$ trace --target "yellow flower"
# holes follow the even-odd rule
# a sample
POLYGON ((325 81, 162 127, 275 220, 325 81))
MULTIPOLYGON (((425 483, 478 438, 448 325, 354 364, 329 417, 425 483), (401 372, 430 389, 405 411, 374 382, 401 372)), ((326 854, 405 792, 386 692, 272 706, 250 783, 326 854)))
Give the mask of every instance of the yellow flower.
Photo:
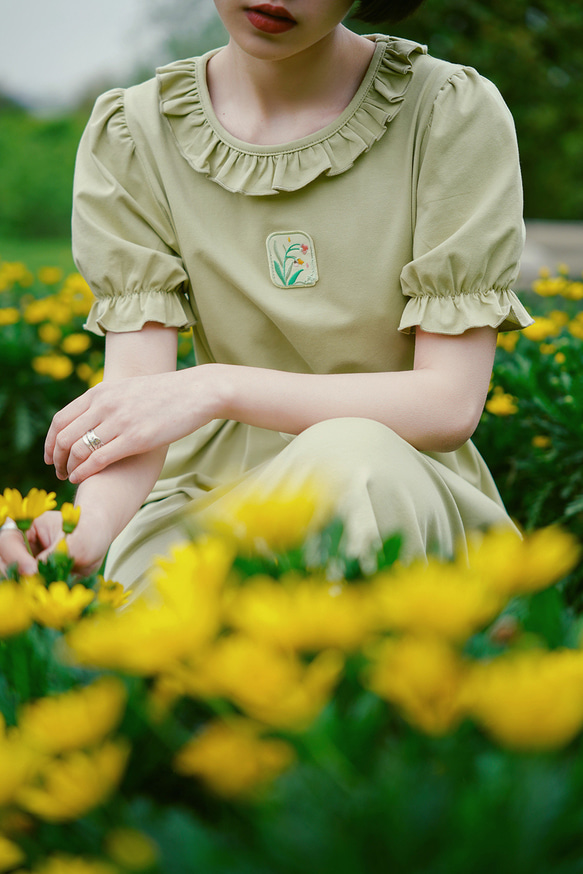
POLYGON ((169 675, 182 687, 183 693, 200 697, 224 697, 230 699, 253 718, 272 726, 299 728, 306 726, 317 716, 327 702, 344 666, 342 656, 335 650, 326 650, 320 653, 306 666, 292 653, 282 651, 241 634, 233 634, 219 639, 203 658, 193 661, 189 667, 175 665, 169 675))
POLYGON ((372 663, 364 673, 364 682, 371 690, 384 699, 393 703, 400 709, 407 720, 429 734, 441 735, 455 728, 463 715, 460 698, 466 668, 464 662, 454 649, 442 640, 432 637, 420 637, 408 635, 401 638, 385 640, 372 654, 372 663))
POLYGON ((130 750, 127 742, 117 741, 108 743, 90 752, 74 751, 61 758, 51 760, 41 768, 39 785, 32 785, 24 787, 17 796, 17 803, 40 818, 50 822, 62 822, 79 819, 106 800, 117 787, 123 776, 130 750))
POLYGON ((61 281, 63 277, 63 272, 60 268, 48 266, 46 267, 41 267, 38 271, 38 278, 41 283, 47 285, 54 285, 61 281))
POLYGON ((126 603, 133 591, 131 590, 126 591, 120 582, 109 580, 106 581, 103 577, 98 577, 99 585, 96 595, 98 604, 117 609, 126 603))
POLYGON ((60 510, 62 518, 63 529, 66 534, 72 533, 78 524, 81 512, 81 506, 74 507, 72 503, 66 502, 61 506, 60 510))
POLYGON ((174 769, 180 774, 199 777, 217 794, 227 797, 254 794, 256 790, 274 779, 292 764, 295 756, 292 747, 282 740, 268 739, 260 737, 261 727, 244 718, 233 718, 227 722, 216 721, 209 724, 178 752, 174 760, 174 769))
POLYGON ((526 535, 523 540, 511 529, 493 530, 483 535, 475 534, 469 539, 469 563, 472 570, 493 591, 506 598, 547 588, 561 579, 575 567, 581 555, 581 548, 574 536, 556 527, 552 526, 526 535))
POLYGON ((201 602, 200 614, 193 617, 192 610, 183 613, 166 605, 154 606, 139 598, 122 611, 99 611, 77 623, 66 635, 66 643, 77 662, 94 667, 99 667, 125 671, 132 674, 149 675, 166 670, 174 663, 195 652, 214 635, 218 622, 218 614, 211 604, 201 602))
POLYGON ((15 581, 0 580, 0 639, 18 634, 30 627, 33 621, 29 601, 25 589, 15 581))
POLYGON ((570 650, 557 650, 550 652, 539 650, 527 650, 498 657, 489 662, 477 664, 470 671, 464 695, 464 705, 471 716, 481 723, 496 741, 512 748, 526 750, 554 749, 567 743, 583 728, 583 652, 570 650))
POLYGON ((562 352, 557 352, 557 353, 554 357, 555 362, 558 364, 564 364, 566 360, 566 355, 562 352))
POLYGON ((74 857, 59 853, 45 860, 33 869, 33 874, 121 874, 119 869, 108 863, 101 860, 97 860, 78 857, 74 857))
POLYGON ((19 715, 19 726, 23 740, 32 747, 46 753, 56 754, 99 744, 118 725, 122 717, 127 696, 123 682, 113 677, 102 677, 89 686, 49 697, 41 698, 23 706, 19 715))
POLYGON ((583 313, 579 313, 569 324, 568 327, 569 332, 577 339, 583 339, 583 313))
POLYGON ((12 803, 20 790, 31 778, 34 774, 39 762, 38 755, 22 742, 19 732, 15 729, 6 730, 4 719, 0 712, 0 807, 12 803))
POLYGON ((544 355, 552 355, 556 352, 557 348, 555 344, 547 343, 541 343, 539 347, 539 351, 544 355))
POLYGON ((53 353, 36 357, 31 360, 32 368, 40 375, 49 376, 56 380, 60 380, 68 378, 73 371, 74 367, 72 361, 66 356, 53 353))
POLYGON ((495 386, 492 397, 486 403, 485 407, 487 411, 494 415, 501 416, 507 416, 515 414, 518 410, 516 399, 512 395, 505 393, 500 386, 495 386))
POLYGON ((91 345, 91 339, 88 334, 74 333, 64 338, 61 344, 62 351, 69 355, 74 355, 84 353, 91 345))
POLYGON ((151 577, 157 591, 165 604, 184 611, 187 601, 196 613, 202 595, 210 595, 214 598, 220 591, 226 581, 234 556, 234 551, 223 539, 207 536, 196 541, 174 546, 170 551, 169 557, 159 557, 155 559, 151 577))
POLYGON ((59 299, 66 304, 70 311, 72 316, 87 316, 94 301, 94 297, 86 281, 77 273, 73 273, 67 277, 59 293, 59 299))
POLYGON ((6 488, 0 498, 0 512, 6 510, 6 516, 14 520, 21 530, 27 530, 35 519, 56 506, 55 492, 46 493, 46 491, 32 488, 24 499, 17 489, 6 488))
POLYGON ((569 317, 568 313, 564 310, 553 310, 548 314, 548 318, 552 320, 558 330, 559 330, 566 326, 569 321, 569 317))
POLYGON ((66 582, 58 581, 50 584, 47 588, 40 586, 33 589, 30 597, 31 610, 35 620, 41 625, 61 630, 78 619, 83 611, 95 599, 95 593, 81 584, 76 584, 70 589, 66 582))
POLYGON ((378 575, 374 585, 377 603, 377 619, 379 627, 412 633, 437 635, 451 641, 464 641, 496 616, 502 605, 501 599, 483 584, 479 578, 473 578, 463 566, 431 559, 426 563, 420 562, 378 575))
POLYGON ((88 381, 88 385, 90 388, 94 387, 99 384, 103 381, 104 373, 103 368, 96 370, 92 375, 88 381))
POLYGON ((5 289, 10 287, 17 283, 22 287, 29 287, 34 281, 34 277, 22 262, 0 262, 0 289, 5 289))
POLYGON ((560 329, 552 318, 544 317, 538 317, 532 325, 525 327, 522 331, 523 335, 536 342, 544 341, 549 337, 555 336, 559 333, 560 329))
POLYGON ((564 292, 564 297, 571 300, 583 300, 583 282, 579 281, 574 281, 570 282, 564 292))
POLYGON ((11 870, 24 861, 26 857, 21 848, 15 843, 0 835, 0 872, 11 870))
POLYGON ((544 449, 548 448, 551 444, 551 440, 548 436, 544 435, 535 435, 532 439, 531 443, 535 448, 544 449))
POLYGON ((205 521, 221 534, 233 537, 242 551, 263 553, 282 552, 300 545, 313 530, 323 524, 330 513, 324 491, 312 483, 301 488, 290 485, 281 487, 276 493, 245 489, 221 502, 220 515, 214 516, 212 507, 205 516, 205 521))
POLYGON ((355 650, 370 636, 376 606, 370 594, 370 587, 363 585, 355 586, 331 582, 316 577, 307 579, 289 573, 277 581, 269 577, 253 577, 231 594, 226 606, 226 616, 231 625, 272 645, 313 652, 330 647, 337 647, 343 650, 355 650))
POLYGON ((44 342, 50 345, 55 345, 60 342, 62 335, 61 329, 52 323, 46 323, 41 325, 38 329, 39 338, 44 342))
POLYGON ((497 345, 508 352, 513 352, 519 339, 519 332, 516 331, 499 333, 497 337, 497 345))
POLYGON ((80 380, 85 382, 89 382, 92 378, 94 373, 93 368, 87 363, 83 362, 76 367, 76 373, 80 380))
POLYGON ((562 296, 562 297, 570 298, 570 287, 576 283, 571 283, 568 278, 568 274, 564 274, 557 276, 551 276, 548 268, 542 268, 539 272, 539 279, 534 282, 532 287, 535 292, 541 296, 546 297, 562 296))
POLYGON ((158 848, 151 838, 138 830, 130 828, 117 828, 108 833, 105 839, 105 849, 110 857, 125 870, 138 871, 153 867, 156 863, 158 856, 158 848))
POLYGON ((14 307, 5 307, 0 309, 0 326, 7 326, 18 323, 20 319, 20 313, 18 309, 14 307))

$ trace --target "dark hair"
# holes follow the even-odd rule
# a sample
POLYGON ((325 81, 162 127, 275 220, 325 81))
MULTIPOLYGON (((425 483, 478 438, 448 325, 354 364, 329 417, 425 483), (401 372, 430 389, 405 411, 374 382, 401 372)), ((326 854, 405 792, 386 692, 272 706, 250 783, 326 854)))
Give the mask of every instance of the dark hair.
POLYGON ((372 24, 382 24, 386 22, 397 22, 409 16, 422 4, 423 0, 360 0, 356 9, 352 14, 356 18, 364 22, 372 24))

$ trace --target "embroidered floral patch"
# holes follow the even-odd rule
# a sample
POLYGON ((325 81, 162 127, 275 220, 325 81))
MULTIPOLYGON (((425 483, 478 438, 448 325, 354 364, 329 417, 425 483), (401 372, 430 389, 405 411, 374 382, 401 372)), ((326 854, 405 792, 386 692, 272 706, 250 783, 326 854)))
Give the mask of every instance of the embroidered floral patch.
POLYGON ((309 234, 301 231, 276 232, 269 235, 266 241, 270 273, 272 281, 279 288, 297 287, 307 287, 315 285, 318 280, 318 274, 314 244, 309 234))

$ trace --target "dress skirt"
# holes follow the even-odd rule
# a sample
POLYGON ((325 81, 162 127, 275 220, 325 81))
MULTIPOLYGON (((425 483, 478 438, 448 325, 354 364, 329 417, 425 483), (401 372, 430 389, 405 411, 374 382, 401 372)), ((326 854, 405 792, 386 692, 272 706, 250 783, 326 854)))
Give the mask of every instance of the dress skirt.
POLYGON ((505 509, 487 467, 471 441, 453 453, 426 453, 418 451, 384 424, 364 418, 338 418, 317 423, 295 436, 229 422, 207 425, 207 435, 198 432, 198 450, 191 454, 190 437, 172 446, 163 477, 148 500, 110 547, 105 575, 138 594, 148 586, 148 570, 156 556, 167 554, 172 546, 186 538, 185 518, 204 528, 207 520, 221 516, 222 507, 232 506, 233 498, 244 500, 246 493, 275 494, 284 487, 316 483, 325 491, 322 502, 322 524, 330 512, 344 522, 343 546, 348 555, 364 560, 389 536, 398 532, 403 538, 401 560, 410 561, 434 551, 447 556, 464 551, 468 532, 491 527, 515 527, 505 509), (238 444, 238 458, 225 458, 224 452, 238 444), (190 456, 191 474, 184 474, 185 453, 190 456), (212 474, 222 469, 221 482, 212 474))

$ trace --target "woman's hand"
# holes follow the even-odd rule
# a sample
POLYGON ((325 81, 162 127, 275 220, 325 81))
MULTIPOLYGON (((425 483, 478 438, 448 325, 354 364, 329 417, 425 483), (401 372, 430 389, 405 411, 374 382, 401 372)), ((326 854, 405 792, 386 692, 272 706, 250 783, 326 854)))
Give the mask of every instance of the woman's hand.
POLYGON ((45 444, 45 462, 54 465, 59 479, 69 478, 72 483, 79 483, 115 462, 127 457, 140 454, 165 446, 207 424, 213 417, 212 405, 203 384, 202 369, 191 369, 175 372, 133 377, 100 384, 72 402, 54 417, 45 444), (92 451, 82 439, 84 434, 92 429, 104 445, 92 451))
POLYGON ((65 537, 63 529, 61 513, 57 511, 48 511, 37 518, 25 535, 17 529, 3 530, 0 534, 0 573, 4 575, 9 565, 16 563, 20 575, 31 575, 36 573, 38 560, 45 561, 63 539, 66 539, 69 554, 75 561, 73 570, 82 575, 87 575, 100 567, 109 545, 109 536, 105 526, 95 524, 95 520, 85 519, 83 527, 80 523, 72 534, 65 537))
POLYGON ((55 465, 57 477, 79 483, 118 461, 162 447, 196 430, 216 417, 217 397, 213 367, 208 365, 176 371, 177 330, 148 322, 140 331, 119 334, 107 332, 104 382, 77 398, 54 417, 45 444, 45 462, 55 465), (82 440, 87 431, 94 431, 103 445, 94 451, 82 440))

